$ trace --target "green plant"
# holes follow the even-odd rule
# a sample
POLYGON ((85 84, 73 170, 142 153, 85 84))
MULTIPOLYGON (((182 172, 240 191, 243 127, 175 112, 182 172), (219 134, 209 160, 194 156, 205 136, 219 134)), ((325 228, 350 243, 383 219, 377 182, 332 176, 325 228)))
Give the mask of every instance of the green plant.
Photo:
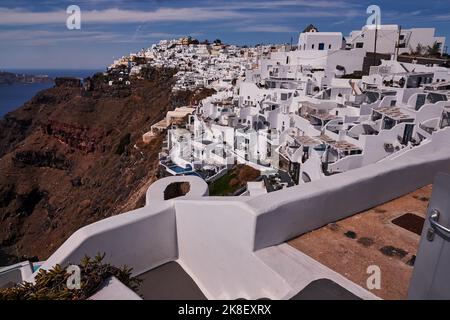
POLYGON ((435 41, 432 46, 427 46, 426 51, 428 56, 433 57, 440 57, 441 55, 441 45, 437 42, 435 41))
POLYGON ((411 54, 415 56, 422 56, 424 54, 425 48, 419 43, 416 48, 411 50, 411 54))
POLYGON ((256 180, 260 175, 260 171, 256 170, 251 167, 244 165, 238 165, 234 167, 224 175, 216 180, 209 185, 209 194, 212 196, 224 196, 231 195, 242 187, 246 185, 247 182, 256 180))
POLYGON ((107 263, 102 262, 105 256, 98 254, 94 259, 86 256, 82 259, 79 266, 81 271, 81 289, 69 289, 67 286, 67 281, 70 275, 63 266, 57 265, 50 270, 40 269, 35 278, 35 283, 23 282, 11 288, 0 289, 0 300, 85 300, 97 292, 107 279, 113 276, 131 289, 137 291, 139 285, 141 280, 130 276, 132 269, 125 266, 118 268, 107 263))

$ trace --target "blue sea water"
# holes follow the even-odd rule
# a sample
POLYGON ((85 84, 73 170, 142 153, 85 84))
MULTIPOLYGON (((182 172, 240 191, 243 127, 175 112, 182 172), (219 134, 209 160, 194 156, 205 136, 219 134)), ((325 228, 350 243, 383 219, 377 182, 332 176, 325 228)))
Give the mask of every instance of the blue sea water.
MULTIPOLYGON (((7 113, 16 109, 32 98, 36 93, 42 90, 47 89, 54 85, 50 83, 38 83, 36 84, 26 84, 0 85, 0 118, 4 116, 7 113)), ((33 69, 7 69, 2 71, 24 74, 37 75, 47 75, 52 78, 66 76, 85 78, 103 70, 55 70, 33 69)))

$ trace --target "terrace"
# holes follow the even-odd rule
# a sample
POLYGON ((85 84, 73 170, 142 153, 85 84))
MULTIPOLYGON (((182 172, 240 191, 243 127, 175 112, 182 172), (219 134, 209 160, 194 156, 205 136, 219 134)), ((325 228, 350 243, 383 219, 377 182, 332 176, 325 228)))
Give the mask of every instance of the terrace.
POLYGON ((361 286, 365 288, 368 275, 367 268, 373 265, 379 266, 382 271, 382 282, 381 289, 373 291, 382 299, 406 299, 422 230, 432 189, 431 184, 394 200, 387 202, 348 218, 335 222, 291 240, 288 244, 361 286))
POLYGON ((413 122, 414 120, 414 116, 405 112, 406 110, 403 109, 399 107, 382 107, 378 108, 374 108, 374 113, 377 113, 382 116, 388 117, 398 123, 401 122, 413 122))
POLYGON ((353 154, 357 154, 362 152, 362 149, 355 145, 347 141, 341 140, 343 141, 337 141, 324 134, 323 134, 319 136, 320 140, 332 148, 345 155, 353 154))

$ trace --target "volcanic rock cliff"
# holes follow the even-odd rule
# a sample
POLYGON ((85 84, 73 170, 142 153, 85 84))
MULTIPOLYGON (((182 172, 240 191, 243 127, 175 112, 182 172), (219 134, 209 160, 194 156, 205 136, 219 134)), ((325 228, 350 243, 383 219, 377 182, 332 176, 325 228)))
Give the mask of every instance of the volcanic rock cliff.
POLYGON ((55 87, 41 92, 19 109, 6 115, 0 122, 0 265, 10 264, 23 259, 44 260, 74 232, 81 227, 104 218, 143 206, 146 188, 157 178, 159 153, 164 136, 155 137, 150 144, 142 144, 142 135, 149 130, 152 124, 162 119, 168 110, 197 101, 213 93, 206 89, 193 92, 172 93, 175 70, 163 69, 149 69, 141 80, 134 79, 130 86, 109 86, 103 73, 84 80, 82 87, 70 81, 58 81, 55 87))

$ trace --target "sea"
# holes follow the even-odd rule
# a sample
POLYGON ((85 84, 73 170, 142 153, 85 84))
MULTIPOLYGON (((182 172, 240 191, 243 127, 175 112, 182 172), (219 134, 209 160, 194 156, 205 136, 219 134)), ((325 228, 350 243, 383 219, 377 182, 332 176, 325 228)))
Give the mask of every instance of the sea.
MULTIPOLYGON (((12 85, 0 84, 0 119, 9 112, 14 110, 22 106, 26 102, 36 95, 40 91, 52 87, 53 83, 37 83, 35 84, 14 84, 12 85)), ((98 72, 103 72, 105 69, 79 70, 59 70, 51 69, 53 70, 37 69, 1 69, 4 71, 21 74, 40 75, 47 75, 52 78, 65 76, 72 77, 77 77, 84 78, 92 75, 98 72)))

